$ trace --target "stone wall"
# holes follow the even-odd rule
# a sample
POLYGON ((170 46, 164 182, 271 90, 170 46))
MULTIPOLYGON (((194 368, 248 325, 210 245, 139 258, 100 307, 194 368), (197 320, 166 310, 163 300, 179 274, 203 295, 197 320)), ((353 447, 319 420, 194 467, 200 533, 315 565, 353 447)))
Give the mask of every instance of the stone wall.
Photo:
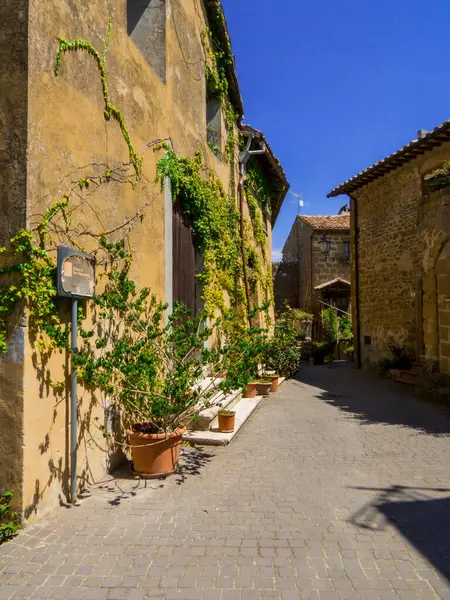
MULTIPOLYGON (((373 368, 379 359, 389 355, 389 345, 403 348, 418 359, 422 357, 431 362, 439 362, 440 351, 447 351, 445 346, 440 350, 439 329, 439 303, 444 295, 438 286, 438 271, 442 277, 450 270, 447 254, 441 255, 449 238, 450 226, 449 193, 446 189, 435 192, 424 194, 423 177, 450 159, 450 145, 448 143, 356 191, 352 200, 352 219, 355 223, 352 233, 358 239, 358 289, 356 289, 356 270, 352 278, 354 293, 358 295, 360 332, 359 342, 361 350, 362 367, 373 368)), ((442 326, 442 335, 447 336, 446 326, 442 326)), ((447 368, 445 357, 440 366, 447 368)))
POLYGON ((281 306, 283 299, 289 299, 290 305, 316 314, 320 312, 319 294, 314 292, 314 287, 336 278, 341 278, 350 282, 350 266, 344 255, 344 242, 350 242, 350 231, 322 230, 315 230, 297 216, 283 249, 283 259, 278 269, 275 284, 277 304, 281 306), (331 242, 330 252, 326 255, 320 249, 319 242, 324 234, 331 242), (312 268, 311 265, 311 252, 312 254, 312 268), (311 275, 313 280, 311 284, 311 275))

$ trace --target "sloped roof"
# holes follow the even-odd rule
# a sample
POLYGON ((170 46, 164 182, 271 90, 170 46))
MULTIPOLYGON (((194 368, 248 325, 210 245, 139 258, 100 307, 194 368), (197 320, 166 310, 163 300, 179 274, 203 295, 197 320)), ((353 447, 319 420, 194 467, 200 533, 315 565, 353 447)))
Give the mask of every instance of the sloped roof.
POLYGON ((256 139, 259 139, 265 143, 266 149, 266 153, 255 157, 264 168, 271 180, 275 194, 271 199, 271 204, 272 226, 274 226, 284 200, 290 187, 284 170, 281 164, 274 154, 272 149, 266 139, 264 133, 248 125, 242 124, 240 127, 241 130, 253 133, 256 139))
POLYGON ((343 230, 350 229, 350 214, 344 214, 342 215, 318 216, 306 216, 302 215, 298 217, 309 225, 315 229, 324 230, 336 229, 337 230, 343 230))
POLYGON ((351 287, 351 283, 341 278, 336 278, 334 279, 314 287, 315 290, 327 289, 325 288, 331 287, 338 284, 343 284, 343 285, 351 287))
POLYGON ((327 197, 334 197, 344 194, 350 194, 370 182, 388 173, 443 144, 450 141, 450 119, 431 131, 419 137, 387 157, 349 179, 331 191, 327 197))

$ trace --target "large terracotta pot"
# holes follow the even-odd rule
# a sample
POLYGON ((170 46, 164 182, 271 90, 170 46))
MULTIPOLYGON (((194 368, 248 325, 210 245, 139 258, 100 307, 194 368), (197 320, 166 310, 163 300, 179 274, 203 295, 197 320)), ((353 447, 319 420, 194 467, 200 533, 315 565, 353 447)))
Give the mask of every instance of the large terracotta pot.
POLYGON ((246 389, 244 390, 243 397, 246 398, 252 398, 256 397, 256 393, 257 387, 256 383, 248 383, 246 389))
POLYGON ((133 469, 135 473, 150 477, 157 477, 169 475, 175 471, 179 460, 182 436, 186 432, 185 428, 180 429, 171 433, 152 434, 140 433, 129 431, 129 435, 133 464, 133 469))

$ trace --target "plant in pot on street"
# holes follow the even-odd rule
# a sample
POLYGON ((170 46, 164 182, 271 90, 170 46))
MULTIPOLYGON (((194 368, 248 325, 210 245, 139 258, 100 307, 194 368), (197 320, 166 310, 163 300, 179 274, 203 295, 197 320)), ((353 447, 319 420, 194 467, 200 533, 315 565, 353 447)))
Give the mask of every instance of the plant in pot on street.
POLYGON ((80 332, 85 344, 74 358, 80 380, 87 386, 100 388, 118 408, 123 422, 128 429, 135 471, 156 476, 173 472, 178 461, 182 436, 186 424, 207 405, 218 390, 226 392, 248 382, 256 365, 263 333, 235 323, 236 317, 231 313, 208 324, 208 316, 205 312, 193 317, 181 304, 176 304, 172 314, 166 315, 167 307, 145 288, 138 291, 130 276, 131 256, 122 243, 109 244, 103 239, 103 245, 108 252, 111 266, 108 271, 106 288, 94 299, 93 330, 80 332), (204 373, 227 373, 224 380, 214 377, 205 383, 204 373), (209 349, 205 343, 209 340, 214 340, 209 349), (94 331, 98 334, 94 343, 94 331))
POLYGON ((273 338, 267 340, 263 356, 263 366, 265 372, 271 371, 280 376, 289 377, 296 373, 300 364, 301 351, 298 345, 301 336, 290 318, 288 313, 283 313, 277 321, 273 338))
POLYGON ((323 365, 325 362, 325 358, 329 356, 333 349, 334 345, 327 341, 317 342, 313 343, 312 352, 311 352, 313 360, 315 365, 323 365))
POLYGON ((218 414, 219 429, 221 433, 230 433, 234 431, 235 427, 235 411, 221 410, 218 414))

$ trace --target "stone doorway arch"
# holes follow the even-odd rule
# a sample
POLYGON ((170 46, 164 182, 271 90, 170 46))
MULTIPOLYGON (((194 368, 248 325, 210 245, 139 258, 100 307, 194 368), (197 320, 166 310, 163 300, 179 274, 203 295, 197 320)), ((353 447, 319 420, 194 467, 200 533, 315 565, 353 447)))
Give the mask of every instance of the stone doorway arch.
POLYGON ((442 373, 450 374, 450 239, 443 248, 436 263, 437 289, 438 326, 439 340, 439 368, 442 373))

